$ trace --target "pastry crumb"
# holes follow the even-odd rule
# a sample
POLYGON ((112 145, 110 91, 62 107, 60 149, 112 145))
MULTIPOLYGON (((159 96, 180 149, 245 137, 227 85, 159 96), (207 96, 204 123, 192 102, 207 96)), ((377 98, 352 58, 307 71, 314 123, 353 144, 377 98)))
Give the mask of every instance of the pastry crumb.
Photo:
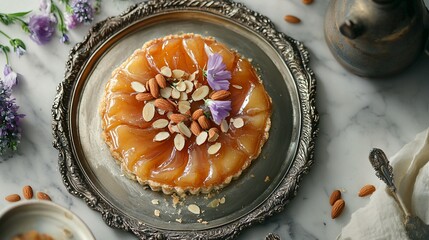
POLYGON ((175 222, 182 223, 182 219, 180 218, 174 220, 177 221, 175 222))
POLYGON ((159 204, 159 200, 157 199, 153 199, 151 202, 152 204, 157 205, 159 204))
POLYGON ((266 176, 264 180, 264 182, 269 182, 270 181, 270 177, 268 176, 266 176))
POLYGON ((156 209, 155 211, 154 209, 154 215, 158 217, 160 216, 160 210, 156 209))
POLYGON ((190 204, 189 206, 188 204, 188 210, 192 213, 196 214, 200 214, 201 212, 200 208, 198 208, 200 207, 194 204, 190 204))

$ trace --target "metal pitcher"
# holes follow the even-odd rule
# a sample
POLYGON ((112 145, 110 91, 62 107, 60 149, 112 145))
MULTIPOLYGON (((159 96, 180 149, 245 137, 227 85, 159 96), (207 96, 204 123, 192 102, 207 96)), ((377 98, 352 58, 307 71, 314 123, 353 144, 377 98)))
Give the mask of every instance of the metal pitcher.
POLYGON ((328 46, 338 62, 351 72, 358 75, 368 77, 382 77, 392 75, 401 71, 411 64, 422 52, 428 39, 429 17, 429 13, 422 0, 331 0, 325 19, 325 36, 328 46))

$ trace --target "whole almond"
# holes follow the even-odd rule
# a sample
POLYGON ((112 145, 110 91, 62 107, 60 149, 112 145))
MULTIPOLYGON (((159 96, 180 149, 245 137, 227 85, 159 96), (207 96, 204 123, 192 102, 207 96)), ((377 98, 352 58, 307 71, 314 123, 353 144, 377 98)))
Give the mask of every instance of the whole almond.
POLYGON ((208 141, 210 142, 214 142, 218 139, 219 135, 219 130, 216 128, 213 127, 209 129, 208 134, 208 141))
POLYGON ((309 5, 313 3, 315 1, 313 0, 302 0, 303 3, 307 5, 309 5))
POLYGON ((150 92, 154 98, 158 98, 159 96, 159 87, 155 79, 153 78, 149 80, 149 88, 150 92))
POLYGON ((16 202, 22 199, 21 198, 18 194, 12 194, 5 197, 5 199, 6 201, 11 202, 16 202))
POLYGON ((213 92, 212 96, 211 94, 211 99, 214 100, 223 100, 229 97, 232 94, 229 91, 225 90, 221 90, 213 92))
POLYGON ((339 199, 341 199, 341 192, 338 190, 336 190, 332 192, 330 198, 330 200, 329 201, 331 206, 334 205, 335 202, 339 199))
POLYGON ((210 123, 206 116, 203 115, 198 118, 198 122, 202 129, 206 130, 210 128, 210 123))
POLYGON ((155 79, 159 87, 163 89, 163 88, 167 87, 167 83, 164 76, 161 74, 157 74, 155 77, 155 79))
POLYGON ((182 122, 188 120, 188 117, 182 114, 171 114, 169 117, 172 122, 177 123, 182 122))
POLYGON ((297 24, 301 22, 301 21, 298 17, 291 15, 286 15, 284 18, 285 21, 293 24, 297 24))
POLYGON ((371 185, 365 185, 365 186, 361 188, 358 194, 359 197, 364 197, 372 194, 376 190, 375 186, 371 185))
POLYGON ((174 111, 175 109, 175 108, 168 100, 160 98, 159 98, 154 101, 155 108, 156 107, 160 109, 164 110, 168 112, 169 111, 174 111))
POLYGON ((51 201, 51 199, 49 195, 43 192, 38 192, 37 194, 37 198, 40 200, 46 200, 51 201))
POLYGON ((22 191, 23 193, 23 195, 25 199, 29 199, 33 198, 33 190, 31 186, 27 185, 28 186, 24 186, 22 191))
POLYGON ((342 212, 345 206, 345 201, 343 199, 339 199, 333 204, 331 212, 331 218, 334 219, 341 215, 342 212))
POLYGON ((190 129, 192 133, 196 136, 198 136, 201 132, 201 128, 198 122, 194 121, 193 120, 190 126, 190 129))
POLYGON ((203 109, 199 109, 195 110, 192 114, 192 119, 194 120, 198 120, 198 118, 204 114, 204 113, 203 109))
POLYGON ((153 99, 154 98, 151 93, 137 93, 135 97, 137 101, 148 101, 153 99))

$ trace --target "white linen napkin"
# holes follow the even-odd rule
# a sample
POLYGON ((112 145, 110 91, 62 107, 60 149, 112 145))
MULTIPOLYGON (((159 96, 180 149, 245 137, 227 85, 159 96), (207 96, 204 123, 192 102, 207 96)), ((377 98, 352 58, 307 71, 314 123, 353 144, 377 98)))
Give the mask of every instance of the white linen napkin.
MULTIPOLYGON (((413 141, 407 144, 394 156, 389 159, 394 171, 394 179, 397 190, 405 205, 409 209, 413 215, 417 215, 428 225, 429 223, 429 128, 427 130, 417 135, 413 141)), ((350 222, 343 229, 338 239, 350 240, 354 239, 358 240, 362 239, 369 240, 386 240, 390 239, 395 240, 408 240, 403 222, 403 214, 398 205, 389 194, 386 186, 380 179, 380 184, 370 198, 369 202, 366 206, 359 209, 352 214, 350 222)))

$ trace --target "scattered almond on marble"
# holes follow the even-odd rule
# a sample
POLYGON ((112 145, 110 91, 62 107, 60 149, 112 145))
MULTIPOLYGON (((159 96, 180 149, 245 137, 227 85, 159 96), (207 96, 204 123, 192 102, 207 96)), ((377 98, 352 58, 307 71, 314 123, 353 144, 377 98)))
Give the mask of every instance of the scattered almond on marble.
POLYGON ((16 202, 21 200, 21 197, 17 194, 11 194, 5 197, 5 199, 6 201, 11 202, 16 202))
POLYGON ((307 5, 309 5, 313 3, 315 1, 313 0, 302 0, 303 3, 307 5))
POLYGON ((370 195, 374 192, 376 191, 376 189, 374 185, 370 185, 368 184, 361 188, 358 194, 359 197, 364 197, 370 195))
POLYGON ((284 20, 289 23, 296 24, 300 23, 301 21, 298 17, 291 15, 286 15, 285 17, 284 15, 284 20))
POLYGON ((37 199, 42 200, 52 201, 51 200, 51 199, 49 195, 43 192, 37 192, 37 199))
POLYGON ((345 206, 345 201, 343 199, 339 199, 333 204, 331 212, 331 218, 334 219, 340 216, 345 206))
POLYGON ((28 186, 24 186, 22 190, 24 198, 28 200, 28 199, 32 199, 33 197, 33 190, 31 186, 27 185, 28 186))
POLYGON ((329 201, 331 206, 333 206, 336 201, 340 199, 341 199, 341 192, 339 190, 335 190, 331 193, 329 201))

